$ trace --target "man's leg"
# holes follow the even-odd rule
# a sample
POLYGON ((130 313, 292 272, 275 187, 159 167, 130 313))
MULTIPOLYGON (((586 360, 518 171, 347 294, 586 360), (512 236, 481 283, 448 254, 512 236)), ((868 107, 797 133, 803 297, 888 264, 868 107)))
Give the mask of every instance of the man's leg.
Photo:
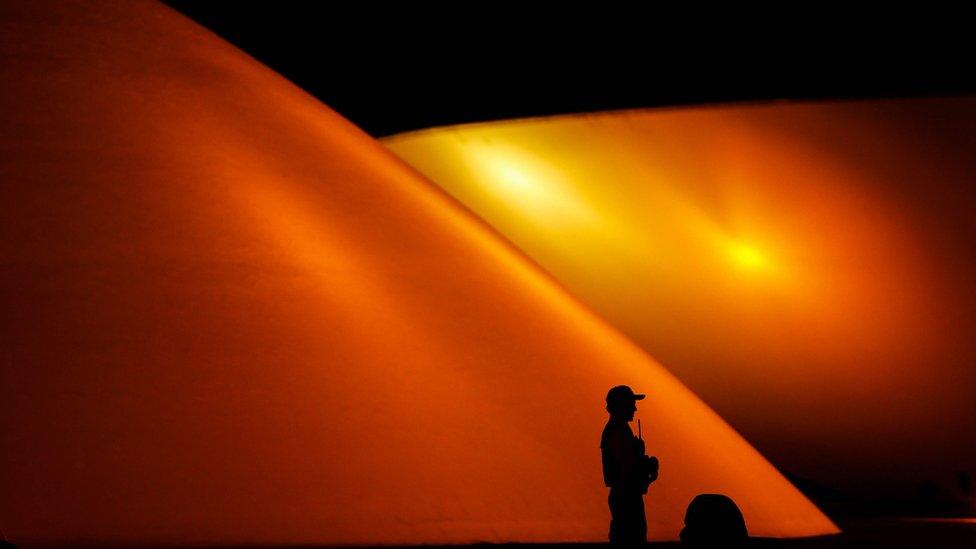
POLYGON ((611 515, 611 519, 609 529, 609 543, 614 544, 623 543, 619 530, 621 525, 620 522, 620 512, 615 492, 612 488, 607 500, 611 515))
POLYGON ((608 500, 611 513, 611 521, 609 535, 610 543, 619 544, 625 544, 646 543, 647 526, 642 497, 640 493, 623 492, 611 490, 608 500))
POLYGON ((637 494, 636 498, 635 513, 636 511, 635 522, 635 541, 639 543, 647 543, 647 524, 643 496, 642 494, 637 494))

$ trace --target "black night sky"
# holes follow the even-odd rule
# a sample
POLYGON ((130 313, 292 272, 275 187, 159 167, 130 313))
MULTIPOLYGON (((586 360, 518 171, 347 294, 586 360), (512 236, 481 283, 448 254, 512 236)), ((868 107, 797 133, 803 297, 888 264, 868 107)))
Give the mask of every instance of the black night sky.
POLYGON ((642 8, 542 12, 475 4, 462 7, 370 4, 352 10, 329 3, 235 3, 170 0, 166 3, 217 33, 323 101, 376 137, 433 126, 521 117, 638 108, 734 102, 955 95, 976 91, 966 60, 973 39, 949 30, 921 40, 922 23, 910 31, 875 20, 869 29, 831 14, 811 15, 812 21, 787 18, 785 25, 755 23, 759 28, 728 25, 711 27, 642 8))

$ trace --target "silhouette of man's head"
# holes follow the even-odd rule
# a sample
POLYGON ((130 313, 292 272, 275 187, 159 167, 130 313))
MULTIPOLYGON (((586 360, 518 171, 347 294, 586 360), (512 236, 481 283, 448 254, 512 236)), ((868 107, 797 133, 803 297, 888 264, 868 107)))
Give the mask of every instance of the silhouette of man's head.
POLYGON ((613 417, 628 421, 632 421, 636 410, 636 401, 644 399, 646 395, 642 394, 635 394, 629 386, 621 385, 610 389, 606 397, 606 409, 613 417))

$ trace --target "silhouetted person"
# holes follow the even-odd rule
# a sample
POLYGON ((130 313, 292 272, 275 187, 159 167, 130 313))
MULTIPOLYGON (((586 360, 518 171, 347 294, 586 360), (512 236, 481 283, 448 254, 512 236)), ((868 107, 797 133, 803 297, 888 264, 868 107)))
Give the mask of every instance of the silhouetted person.
POLYGON ((970 475, 964 470, 958 471, 956 476, 959 487, 963 494, 968 495, 972 495, 972 481, 970 475))
POLYGON ((969 515, 976 510, 976 498, 974 495, 972 480, 968 472, 963 470, 959 470, 956 475, 958 486, 961 493, 958 497, 957 512, 965 515, 969 515))
POLYGON ((744 547, 748 541, 748 535, 743 515, 733 500, 722 494, 700 494, 694 498, 688 507, 685 517, 685 525, 680 534, 683 547, 696 548, 731 548, 744 547))
POLYGON ((610 389, 606 397, 606 408, 611 416, 601 436, 601 450, 605 485, 610 488, 608 500, 611 516, 609 543, 622 544, 646 543, 647 526, 642 495, 647 492, 648 485, 656 479, 658 466, 657 459, 646 456, 643 439, 634 436, 628 423, 633 420, 637 401, 645 398, 644 394, 635 394, 629 386, 618 386, 610 389))
POLYGON ((0 549, 17 549, 17 546, 12 543, 8 541, 2 529, 0 529, 0 549))
POLYGON ((925 480, 918 485, 915 503, 916 507, 915 512, 927 516, 939 514, 941 510, 940 499, 941 489, 937 482, 933 480, 925 480))

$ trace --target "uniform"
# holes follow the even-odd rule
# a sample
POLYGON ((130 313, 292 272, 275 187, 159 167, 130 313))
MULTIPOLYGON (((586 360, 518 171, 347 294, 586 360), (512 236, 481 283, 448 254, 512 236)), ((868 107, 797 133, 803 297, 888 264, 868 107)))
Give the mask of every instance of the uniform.
POLYGON ((643 467, 644 453, 643 441, 635 437, 626 421, 611 418, 606 425, 601 436, 601 450, 605 485, 610 487, 608 502, 611 514, 609 537, 610 543, 646 543, 647 527, 643 498, 646 488, 647 474, 643 467))

